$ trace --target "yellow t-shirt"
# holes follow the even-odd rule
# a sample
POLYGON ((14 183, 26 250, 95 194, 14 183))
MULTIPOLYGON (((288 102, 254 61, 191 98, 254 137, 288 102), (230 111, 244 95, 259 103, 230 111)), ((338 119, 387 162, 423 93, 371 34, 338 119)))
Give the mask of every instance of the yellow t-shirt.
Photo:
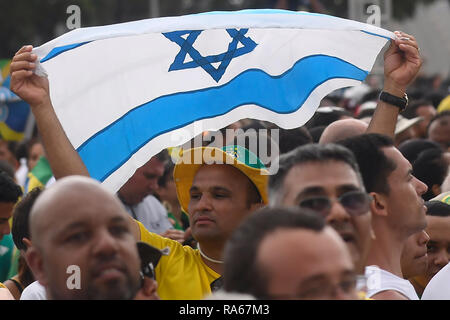
POLYGON ((149 232, 140 222, 136 221, 138 223, 140 231, 140 240, 160 249, 167 247, 171 248, 168 256, 162 256, 155 270, 156 279, 158 283, 158 293, 161 299, 166 300, 201 300, 207 295, 211 293, 210 284, 215 280, 221 276, 207 266, 203 261, 198 250, 192 248, 188 246, 182 246, 179 242, 159 236, 159 235, 149 232))
POLYGON ((3 283, 0 282, 0 288, 6 288, 3 284, 3 283))

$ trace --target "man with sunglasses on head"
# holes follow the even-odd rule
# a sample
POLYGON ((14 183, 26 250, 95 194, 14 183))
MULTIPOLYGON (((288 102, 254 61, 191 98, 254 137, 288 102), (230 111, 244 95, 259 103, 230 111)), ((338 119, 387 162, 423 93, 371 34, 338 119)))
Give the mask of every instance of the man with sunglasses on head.
POLYGON ((371 226, 371 215, 369 207, 370 198, 365 191, 356 161, 351 152, 344 147, 332 144, 324 145, 312 144, 297 148, 279 158, 279 172, 269 178, 269 197, 271 206, 297 206, 310 209, 324 217, 327 224, 334 228, 345 242, 350 252, 357 274, 363 274, 371 242, 372 231, 371 226))
POLYGON ((408 238, 412 235, 425 229, 426 222, 424 201, 421 196, 427 191, 427 186, 412 175, 412 169, 411 165, 394 146, 391 138, 378 134, 365 134, 343 140, 340 143, 353 151, 359 166, 365 187, 373 199, 370 204, 372 215, 372 226, 376 237, 372 244, 366 269, 366 276, 368 280, 368 297, 376 299, 391 300, 417 300, 418 296, 410 282, 404 279, 401 267, 401 256, 408 238))

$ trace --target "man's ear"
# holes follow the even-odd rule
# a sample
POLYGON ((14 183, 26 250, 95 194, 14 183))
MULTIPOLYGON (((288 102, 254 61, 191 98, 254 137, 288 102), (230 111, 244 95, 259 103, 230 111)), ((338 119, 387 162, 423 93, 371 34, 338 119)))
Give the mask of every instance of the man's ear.
POLYGON ((46 278, 43 266, 43 261, 42 257, 40 253, 36 248, 32 246, 27 249, 26 255, 25 253, 25 258, 36 280, 38 280, 40 284, 44 286, 45 288, 47 285, 47 278, 46 278))
POLYGON ((433 186, 432 184, 431 190, 435 197, 436 196, 438 195, 441 194, 441 189, 440 185, 436 184, 434 184, 433 186))
POLYGON ((377 216, 386 216, 388 215, 387 210, 387 202, 385 196, 375 192, 371 192, 370 195, 372 196, 373 200, 371 201, 370 208, 374 217, 377 216))
POLYGON ((27 249, 27 250, 32 247, 32 243, 31 240, 25 237, 23 239, 22 237, 22 242, 23 242, 27 249))
POLYGON ((251 212, 253 212, 266 206, 264 203, 260 202, 261 203, 253 203, 250 208, 251 212))

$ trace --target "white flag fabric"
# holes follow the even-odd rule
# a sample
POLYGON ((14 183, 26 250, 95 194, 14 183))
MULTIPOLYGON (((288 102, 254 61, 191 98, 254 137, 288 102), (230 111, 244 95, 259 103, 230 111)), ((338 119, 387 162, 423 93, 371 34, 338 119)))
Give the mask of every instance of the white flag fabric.
POLYGON ((387 42, 395 37, 393 33, 371 25, 326 15, 280 10, 245 10, 234 12, 213 12, 176 17, 156 18, 106 26, 75 29, 33 50, 40 60, 37 73, 46 73, 49 77, 51 98, 57 114, 67 135, 86 165, 92 177, 101 181, 115 192, 136 170, 162 149, 182 144, 205 130, 217 130, 243 118, 251 118, 270 121, 284 128, 300 127, 313 115, 323 97, 336 89, 360 84, 370 72, 378 54, 387 42))

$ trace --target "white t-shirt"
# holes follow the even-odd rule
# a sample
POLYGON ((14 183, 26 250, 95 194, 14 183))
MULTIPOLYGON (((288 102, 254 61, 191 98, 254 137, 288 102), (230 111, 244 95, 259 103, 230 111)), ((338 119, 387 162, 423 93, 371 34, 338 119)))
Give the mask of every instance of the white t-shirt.
POLYGON ((20 186, 25 187, 26 182, 27 178, 28 171, 27 162, 26 158, 21 158, 20 161, 20 165, 19 169, 15 172, 15 177, 17 182, 20 186))
POLYGON ((159 234, 163 233, 169 229, 172 229, 173 227, 168 218, 167 210, 164 207, 154 196, 150 195, 142 200, 138 205, 132 206, 125 205, 127 212, 135 219, 141 222, 145 227, 149 231, 154 233, 159 234))
POLYGON ((410 300, 420 300, 414 288, 410 282, 376 266, 372 265, 365 268, 365 275, 367 279, 367 297, 370 298, 378 293, 385 291, 390 290, 396 291, 400 293, 410 300))
POLYGON ((444 267, 433 277, 425 288, 422 296, 422 300, 450 300, 450 263, 444 267))
POLYGON ((21 295, 20 300, 47 300, 46 291, 45 287, 43 287, 37 280, 26 287, 23 291, 21 295))

